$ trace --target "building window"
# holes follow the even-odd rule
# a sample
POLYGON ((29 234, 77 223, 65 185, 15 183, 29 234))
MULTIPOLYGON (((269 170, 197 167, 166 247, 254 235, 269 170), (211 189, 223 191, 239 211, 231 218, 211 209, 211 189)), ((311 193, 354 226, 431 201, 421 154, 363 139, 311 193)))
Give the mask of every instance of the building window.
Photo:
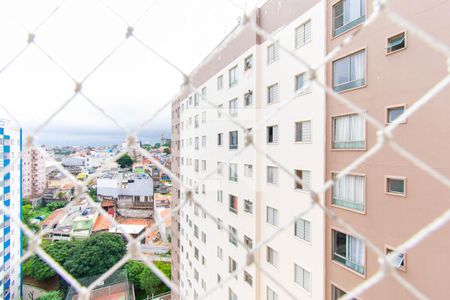
POLYGON ((391 248, 386 248, 385 250, 385 254, 388 255, 393 255, 392 263, 395 267, 404 271, 406 270, 406 260, 405 262, 406 257, 405 253, 400 253, 391 248))
POLYGON ((250 90, 248 90, 248 92, 244 94, 244 105, 247 106, 251 106, 253 102, 253 92, 250 90))
POLYGON ((199 97, 197 93, 197 91, 194 95, 194 107, 198 106, 199 104, 199 97))
POLYGON ((296 28, 295 33, 295 42, 296 48, 297 48, 301 47, 310 42, 311 42, 311 20, 309 20, 296 28))
POLYGON ((270 104, 275 102, 278 101, 279 93, 278 83, 275 83, 267 88, 267 103, 270 104))
POLYGON ((276 167, 271 166, 267 166, 267 183, 276 184, 278 183, 278 168, 276 167))
POLYGON ((253 282, 253 278, 252 277, 247 271, 244 271, 244 281, 251 286, 252 286, 253 282))
POLYGON ((218 105, 217 110, 218 118, 221 118, 223 109, 223 104, 219 104, 221 105, 218 105))
POLYGON ((206 87, 203 87, 202 90, 202 96, 206 96, 207 92, 207 91, 206 87))
POLYGON ((386 178, 386 192, 390 194, 405 196, 406 194, 405 188, 406 182, 407 181, 403 178, 392 178, 388 177, 390 178, 386 178))
POLYGON ((270 64, 279 59, 279 44, 277 40, 276 42, 272 44, 267 47, 267 64, 270 64))
POLYGON ((238 82, 237 66, 235 66, 229 70, 229 87, 231 87, 235 86, 238 82))
POLYGON ((218 190, 217 193, 217 201, 219 202, 223 202, 223 192, 222 190, 218 190))
POLYGON ((295 189, 303 190, 308 191, 310 190, 310 178, 311 176, 310 171, 304 170, 295 170, 295 175, 301 179, 302 180, 302 184, 296 181, 295 182, 295 189))
POLYGON ((237 270, 237 263, 233 258, 229 257, 229 273, 231 273, 237 270))
POLYGON ((217 256, 221 261, 223 258, 223 249, 221 247, 217 246, 217 256))
MULTIPOLYGON (((333 285, 331 285, 332 299, 333 300, 337 300, 346 295, 346 292, 340 289, 333 285)), ((354 298, 352 298, 352 300, 357 300, 354 298)))
MULTIPOLYGON (((365 207, 365 177, 360 175, 346 175, 335 182, 332 188, 332 204, 343 207, 359 211, 364 213, 365 207)), ((335 180, 335 174, 333 174, 333 180, 335 180)))
POLYGON ((332 140, 332 149, 365 149, 365 119, 361 116, 357 114, 351 114, 349 115, 340 116, 332 118, 332 140))
POLYGON ((217 90, 221 90, 223 87, 223 75, 219 75, 221 76, 218 76, 217 81, 217 90))
POLYGON ((253 55, 251 55, 247 56, 244 60, 244 71, 246 71, 252 68, 253 66, 253 55))
MULTIPOLYGON (((229 290, 229 300, 238 300, 238 298, 236 294, 230 289, 229 290)), ((221 275, 217 275, 218 277, 218 282, 220 282, 221 281, 220 276, 221 275)))
POLYGON ((195 172, 198 172, 199 170, 199 161, 200 160, 196 159, 195 158, 194 163, 195 172))
POLYGON ((405 106, 398 106, 396 107, 391 107, 387 108, 387 123, 392 123, 392 122, 403 114, 405 109, 405 106))
POLYGON ((218 175, 222 175, 222 171, 223 163, 221 162, 217 162, 217 173, 218 175))
POLYGON ((311 222, 304 219, 297 219, 295 223, 295 236, 299 238, 308 242, 311 242, 311 222))
POLYGON ((333 244, 333 252, 332 259, 336 262, 357 272, 364 275, 365 273, 365 244, 363 240, 357 238, 347 234, 334 230, 332 230, 333 244))
POLYGON ((244 176, 247 177, 252 177, 253 170, 253 166, 250 164, 244 164, 244 176))
POLYGON ((229 226, 229 242, 235 246, 237 246, 238 242, 237 244, 237 229, 231 226, 229 226))
POLYGON ((229 211, 234 212, 232 213, 238 214, 238 198, 235 196, 231 194, 229 194, 229 211))
POLYGON ((232 131, 230 132, 229 133, 229 149, 238 149, 238 131, 232 131))
POLYGON ((223 133, 218 133, 217 138, 217 144, 218 146, 222 146, 223 144, 223 133))
POLYGON ((253 213, 253 203, 249 200, 245 199, 247 200, 244 200, 244 211, 251 214, 253 213))
POLYGON ((229 114, 232 116, 236 116, 237 114, 237 97, 236 99, 230 100, 229 103, 229 114))
POLYGON ((271 248, 272 247, 266 246, 266 261, 272 265, 276 268, 278 268, 278 252, 271 248))
POLYGON ((365 77, 365 50, 362 50, 344 57, 337 60, 333 62, 333 89, 337 92, 344 91, 346 90, 363 86, 366 82, 365 77))
POLYGON ((202 123, 206 123, 206 111, 205 111, 203 112, 202 113, 202 123))
POLYGON ((309 84, 309 80, 307 75, 306 72, 305 72, 295 76, 295 92, 300 93, 309 91, 310 86, 309 88, 308 84, 309 84), (308 86, 308 88, 306 88, 307 86, 308 86))
POLYGON ((296 264, 294 264, 294 279, 297 284, 298 284, 307 291, 310 292, 311 288, 311 276, 310 272, 301 267, 296 264))
POLYGON ((202 147, 205 148, 206 146, 206 136, 202 136, 202 147))
POLYGON ((342 0, 333 6, 333 36, 338 35, 348 30, 365 21, 365 0, 342 0))
POLYGON ((396 52, 398 51, 406 48, 406 33, 404 32, 401 33, 396 35, 388 38, 387 43, 387 48, 386 50, 388 54, 391 53, 396 52))
POLYGON ((199 127, 199 117, 197 114, 195 117, 194 123, 194 127, 197 128, 199 127))
POLYGON ((277 226, 278 226, 278 210, 274 208, 267 206, 266 215, 266 222, 272 225, 277 226))
POLYGON ((247 236, 244 235, 244 241, 245 245, 249 248, 247 249, 251 249, 253 248, 253 244, 252 239, 247 236))
POLYGON ((311 121, 302 121, 300 122, 296 122, 295 125, 295 142, 310 142, 311 140, 311 121))
POLYGON ((279 300, 278 295, 275 291, 273 291, 268 285, 266 290, 267 294, 267 300, 279 300))
POLYGON ((267 133, 266 140, 268 144, 278 143, 278 125, 274 125, 272 126, 268 126, 267 129, 267 133))
POLYGON ((234 182, 238 182, 237 164, 233 163, 230 163, 229 166, 229 180, 234 182))

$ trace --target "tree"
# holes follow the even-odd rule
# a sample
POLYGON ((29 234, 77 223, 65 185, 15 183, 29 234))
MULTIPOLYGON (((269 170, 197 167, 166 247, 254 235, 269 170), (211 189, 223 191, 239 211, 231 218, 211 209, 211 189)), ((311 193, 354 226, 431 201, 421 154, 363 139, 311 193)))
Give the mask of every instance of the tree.
POLYGON ((164 148, 163 151, 165 154, 170 154, 171 153, 170 148, 164 148))
POLYGON ((145 268, 141 274, 140 275, 140 286, 148 295, 157 294, 158 294, 158 289, 161 283, 161 281, 159 277, 152 272, 149 268, 145 268))
MULTIPOLYGON (((35 255, 25 262, 23 266, 23 270, 24 274, 33 278, 40 281, 48 279, 56 275, 56 272, 44 261, 43 261, 39 256, 35 255)), ((44 246, 44 250, 57 262, 62 265, 66 261, 70 248, 73 247, 73 243, 66 241, 58 241, 44 246)))
POLYGON ((98 201, 97 196, 97 189, 95 188, 90 187, 88 191, 89 196, 95 201, 98 201))
POLYGON ((119 164, 120 168, 130 168, 133 164, 134 161, 133 160, 128 154, 124 154, 119 158, 115 161, 119 164))
POLYGON ((64 268, 70 273, 77 278, 79 278, 101 274, 105 272, 122 258, 126 251, 125 243, 119 235, 108 233, 99 233, 86 240, 80 242, 74 247, 69 250, 68 257, 64 264, 64 268))
POLYGON ((46 206, 48 207, 50 211, 53 211, 60 208, 62 208, 68 203, 65 201, 58 201, 50 203, 46 206))
POLYGON ((127 274, 129 281, 135 284, 139 285, 140 280, 140 276, 144 269, 147 268, 144 263, 136 261, 129 261, 124 266, 127 272, 127 274))
POLYGON ((36 300, 62 300, 62 297, 59 291, 51 291, 37 298, 36 300))

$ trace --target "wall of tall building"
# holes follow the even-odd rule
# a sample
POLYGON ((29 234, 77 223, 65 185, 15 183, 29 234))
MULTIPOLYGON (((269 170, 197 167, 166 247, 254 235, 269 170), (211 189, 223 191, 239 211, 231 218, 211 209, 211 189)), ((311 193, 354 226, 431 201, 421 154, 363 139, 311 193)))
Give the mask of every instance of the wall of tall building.
MULTIPOLYGON (((235 232, 250 248, 266 238, 284 223, 294 218, 296 213, 308 208, 310 203, 307 185, 318 187, 324 182, 324 157, 325 93, 314 86, 300 90, 307 81, 307 68, 268 41, 254 33, 249 24, 234 32, 226 47, 211 54, 193 74, 193 82, 201 93, 240 123, 243 129, 212 108, 193 93, 180 95, 180 102, 174 102, 174 110, 180 113, 178 127, 180 131, 179 144, 180 178, 187 185, 195 186, 194 195, 210 213, 218 218, 224 227, 235 232), (306 186, 298 187, 292 178, 280 169, 274 170, 277 181, 268 184, 268 170, 273 164, 250 147, 237 156, 238 152, 244 148, 246 129, 252 129, 261 122, 260 127, 252 131, 255 145, 292 168, 289 172, 303 171, 306 186), (281 102, 293 97, 297 95, 290 108, 267 120, 281 102), (220 165, 222 171, 203 182, 203 177, 220 165), (303 138, 301 132, 296 133, 296 127, 304 125, 303 138), (296 75, 303 75, 296 90, 296 75), (279 86, 277 91, 268 92, 275 85, 279 86), (250 92, 252 100, 245 99, 250 92), (269 101, 269 92, 274 98, 269 101)), ((247 247, 237 243, 195 204, 188 204, 180 211, 180 266, 180 285, 183 295, 194 299, 230 275, 233 269, 242 267, 246 258, 247 247)), ((295 224, 267 245, 276 252, 274 261, 267 261, 267 247, 262 247, 256 255, 257 262, 272 273, 293 294, 312 299, 323 298, 324 215, 320 209, 314 209, 301 218, 301 223, 295 224)), ((269 0, 255 15, 260 25, 273 34, 278 43, 287 45, 312 63, 318 63, 325 53, 324 34, 324 3, 319 1, 282 1, 281 5, 269 0), (301 42, 298 32, 308 26, 306 37, 301 42)), ((252 265, 210 296, 217 299, 264 299, 272 290, 281 300, 287 297, 283 290, 252 265)), ((324 70, 320 70, 316 76, 324 80, 324 70)), ((181 200, 186 192, 181 188, 181 200)))
POLYGON ((10 217, 14 216, 16 220, 20 220, 21 214, 22 171, 20 155, 22 146, 21 130, 12 126, 7 120, 0 120, 0 165, 5 174, 0 180, 2 181, 0 192, 1 199, 4 205, 10 209, 10 216, 2 213, 0 216, 1 229, 0 234, 1 238, 0 247, 0 260, 1 264, 0 273, 0 291, 3 299, 20 299, 21 273, 20 261, 21 251, 21 233, 20 229, 15 223, 11 222, 10 217))
MULTIPOLYGON (((385 125, 390 121, 388 117, 402 111, 402 107, 409 107, 438 82, 448 74, 447 58, 404 27, 396 25, 384 15, 363 30, 358 24, 373 12, 371 1, 349 1, 351 8, 344 13, 344 23, 334 18, 336 10, 341 10, 341 1, 327 1, 326 34, 328 53, 356 31, 362 29, 351 43, 343 47, 332 62, 327 65, 327 82, 347 98, 385 125), (362 50, 364 59, 353 55, 356 76, 348 79, 339 72, 346 63, 341 58, 362 50), (389 43, 400 42, 390 52, 389 43)), ((326 205, 371 241, 382 251, 395 248, 437 217, 448 208, 449 189, 385 145, 382 150, 359 166, 352 173, 353 177, 345 184, 356 194, 352 195, 342 187, 327 194, 326 205)), ((395 140, 409 151, 448 177, 450 173, 450 153, 448 117, 450 113, 449 97, 450 90, 446 88, 401 125, 393 133, 395 140)), ((348 291, 377 272, 380 267, 375 254, 363 243, 357 241, 339 225, 327 218, 326 235, 326 299, 336 299, 340 292, 348 291)), ((450 293, 448 282, 450 262, 444 255, 449 252, 450 224, 432 234, 419 244, 405 253, 397 272, 431 299, 446 299, 450 293)), ((376 129, 366 121, 348 127, 355 134, 336 134, 343 123, 332 120, 355 112, 340 104, 331 96, 327 96, 327 179, 331 178, 333 172, 339 171, 373 147, 378 139, 376 129)), ((388 7, 426 32, 430 33, 445 44, 450 44, 448 13, 450 9, 450 3, 441 1, 400 0, 389 2, 388 7)), ((362 299, 409 299, 414 297, 392 277, 388 277, 362 295, 362 299)))
POLYGON ((45 159, 41 153, 34 149, 28 148, 24 148, 22 154, 22 168, 23 172, 22 183, 22 189, 23 197, 27 198, 34 197, 38 197, 42 195, 44 191, 45 187, 46 180, 45 167, 45 159))

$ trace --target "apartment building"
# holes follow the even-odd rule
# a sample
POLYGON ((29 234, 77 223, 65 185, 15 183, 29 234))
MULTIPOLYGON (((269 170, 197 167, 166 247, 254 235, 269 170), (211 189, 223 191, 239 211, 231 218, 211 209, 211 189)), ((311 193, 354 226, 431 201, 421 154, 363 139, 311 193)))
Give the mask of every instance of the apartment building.
POLYGON ((44 192, 46 182, 45 165, 45 160, 42 154, 36 150, 30 148, 26 148, 22 153, 22 191, 23 197, 28 198, 37 197, 41 196, 44 192))
MULTIPOLYGON (((181 191, 179 182, 175 180, 172 180, 172 191, 171 200, 172 218, 171 223, 172 227, 171 234, 171 252, 172 280, 175 285, 179 287, 180 285, 180 243, 181 245, 180 236, 180 222, 179 211, 175 211, 175 208, 179 207, 181 191)), ((180 108, 181 110, 180 104, 181 100, 178 98, 172 103, 171 122, 172 123, 171 134, 172 141, 171 146, 171 170, 176 176, 180 177, 180 108)), ((179 299, 179 295, 172 293, 172 299, 179 299)), ((154 172, 158 170, 153 170, 154 172)))
MULTIPOLYGON (((0 179, 1 184, 0 197, 3 202, 4 206, 9 207, 11 216, 13 215, 16 220, 20 220, 21 214, 22 184, 22 168, 20 156, 22 149, 22 142, 21 129, 14 127, 8 120, 0 119, 0 165, 1 169, 4 173, 0 179)), ((1 213, 0 222, 2 230, 0 232, 0 259, 1 263, 0 272, 0 287, 1 299, 20 299, 21 275, 20 261, 21 249, 21 232, 19 227, 10 222, 10 216, 1 213)))
MULTIPOLYGON (((201 208, 194 204, 185 204, 179 215, 179 238, 173 239, 172 243, 180 263, 173 267, 183 295, 195 299, 220 282, 245 264, 247 251, 276 231, 282 225, 310 206, 309 188, 319 186, 324 182, 325 166, 325 94, 320 88, 309 84, 306 67, 280 49, 279 44, 285 45, 313 64, 318 64, 325 53, 324 27, 325 5, 323 1, 285 1, 279 5, 279 1, 268 1, 254 13, 259 25, 272 34, 276 42, 257 36, 248 24, 230 34, 226 47, 213 51, 192 74, 193 84, 199 88, 198 92, 218 106, 219 112, 211 107, 197 94, 182 90, 172 107, 173 170, 187 186, 195 186, 194 195, 209 212, 218 218, 224 230, 216 225, 201 208), (292 167, 292 171, 304 180, 303 186, 297 183, 263 155, 258 154, 251 146, 244 150, 247 133, 251 135, 256 146, 277 159, 280 163, 292 167), (284 101, 295 97, 289 108, 272 117, 273 113, 284 101), (201 179, 218 167, 219 172, 206 180, 201 179), (238 126, 226 117, 225 113, 244 126, 238 126), (244 244, 239 243, 228 231, 235 233, 244 244)), ((322 299, 324 295, 324 214, 319 208, 313 208, 293 225, 259 250, 254 257, 259 264, 281 282, 291 294, 307 299, 322 299)), ((289 296, 283 289, 251 265, 209 297, 216 299, 285 299, 289 296)), ((185 201, 186 191, 175 186, 174 195, 180 196, 181 203, 185 201)), ((325 81, 325 70, 318 70, 317 77, 325 81)), ((177 226, 174 221, 174 237, 177 226)))
MULTIPOLYGON (((361 30, 351 43, 343 47, 327 67, 327 84, 387 126, 438 82, 448 74, 447 58, 405 28, 395 24, 383 14, 369 26, 361 29, 361 23, 373 13, 372 0, 328 0, 326 12, 326 31, 327 53, 356 31, 361 30)), ((326 198, 326 205, 370 240, 384 253, 395 251, 396 247, 448 209, 449 189, 418 168, 386 145, 380 152, 367 160, 348 176, 340 180, 326 198)), ((450 173, 449 115, 450 111, 449 99, 450 91, 447 87, 416 113, 401 123, 393 133, 395 140, 409 151, 448 177, 450 173)), ((339 225, 327 218, 326 225, 326 299, 336 299, 377 272, 380 267, 376 256, 364 242, 345 230, 339 225)), ((450 293, 448 282, 450 275, 450 261, 446 255, 450 250, 450 226, 446 225, 405 253, 397 253, 397 273, 431 299, 446 299, 450 293)), ((373 147, 378 139, 376 129, 363 118, 331 96, 327 96, 326 161, 328 179, 373 147)), ((389 8, 445 44, 450 45, 449 24, 450 2, 444 1, 397 0, 388 2, 389 8)), ((392 278, 388 277, 361 295, 361 299, 413 299, 413 295, 392 278)))

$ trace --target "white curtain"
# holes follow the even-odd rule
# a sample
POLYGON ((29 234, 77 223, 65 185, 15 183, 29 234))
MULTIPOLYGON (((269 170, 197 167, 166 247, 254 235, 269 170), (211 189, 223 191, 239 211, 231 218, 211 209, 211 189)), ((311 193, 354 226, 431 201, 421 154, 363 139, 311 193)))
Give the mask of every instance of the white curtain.
POLYGON ((356 53, 352 55, 351 56, 351 76, 350 81, 354 81, 356 80, 363 79, 365 76, 365 50, 356 53))
POLYGON ((362 141, 365 140, 364 119, 360 115, 352 115, 337 117, 334 120, 334 142, 362 141))
POLYGON ((360 265, 364 265, 365 259, 365 246, 363 241, 359 239, 349 235, 347 235, 346 251, 347 255, 347 259, 351 261, 360 265))
POLYGON ((345 0, 344 5, 344 24, 346 24, 355 20, 362 16, 364 13, 364 3, 362 3, 366 0, 345 0))
POLYGON ((348 175, 339 180, 335 185, 333 189, 333 196, 338 199, 357 203, 362 204, 364 203, 364 176, 348 175))

